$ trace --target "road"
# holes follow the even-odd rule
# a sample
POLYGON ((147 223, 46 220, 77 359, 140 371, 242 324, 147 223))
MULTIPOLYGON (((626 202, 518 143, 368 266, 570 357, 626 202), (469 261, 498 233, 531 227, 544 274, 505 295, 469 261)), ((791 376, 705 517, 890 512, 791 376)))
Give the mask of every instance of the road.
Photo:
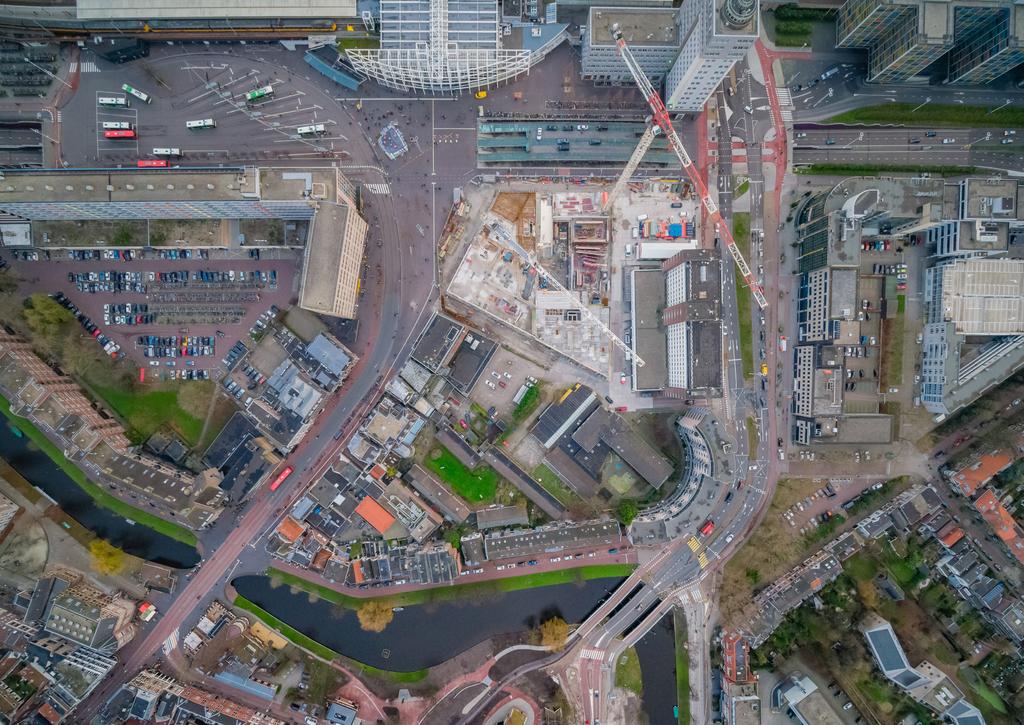
POLYGON ((818 163, 889 164, 924 166, 975 166, 1005 170, 1016 170, 1024 167, 1024 138, 1017 133, 1004 135, 1005 129, 925 129, 917 128, 823 127, 812 124, 798 124, 795 128, 794 165, 818 163))

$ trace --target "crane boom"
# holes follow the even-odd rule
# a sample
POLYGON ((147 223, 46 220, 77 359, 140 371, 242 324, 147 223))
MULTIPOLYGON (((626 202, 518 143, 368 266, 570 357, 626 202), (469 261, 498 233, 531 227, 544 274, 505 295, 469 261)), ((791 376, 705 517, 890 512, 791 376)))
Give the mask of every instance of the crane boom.
POLYGON ((626 186, 653 142, 660 130, 658 126, 652 123, 648 125, 627 163, 602 206, 602 210, 606 212, 610 209, 614 201, 626 186))
MULTIPOLYGON (((672 125, 669 114, 660 96, 636 60, 628 46, 618 25, 613 23, 611 30, 621 56, 652 111, 653 123, 658 126, 665 135, 687 174, 691 183, 698 192, 711 222, 722 221, 721 213, 672 125)), ((767 301, 761 288, 736 244, 728 225, 723 222, 720 228, 720 233, 744 280, 761 309, 767 308, 767 301)))

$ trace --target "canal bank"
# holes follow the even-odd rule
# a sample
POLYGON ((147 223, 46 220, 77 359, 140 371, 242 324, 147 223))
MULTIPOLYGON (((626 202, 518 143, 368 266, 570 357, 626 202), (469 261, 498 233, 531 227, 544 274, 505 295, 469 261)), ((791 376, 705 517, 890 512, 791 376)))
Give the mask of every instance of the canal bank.
POLYGON ((8 401, 0 396, 0 410, 8 421, 0 426, 0 456, 20 475, 51 498, 69 516, 86 528, 132 555, 178 568, 189 568, 198 563, 200 557, 195 548, 197 539, 190 530, 162 519, 123 502, 107 493, 87 478, 83 472, 66 459, 61 451, 32 422, 11 413, 8 401))
POLYGON ((468 585, 421 591, 434 592, 429 599, 421 598, 415 603, 408 600, 412 592, 384 598, 396 609, 392 620, 381 633, 366 631, 360 626, 355 609, 367 601, 347 597, 340 600, 337 592, 327 590, 336 600, 323 599, 319 592, 273 583, 268 576, 244 576, 233 581, 232 585, 239 596, 303 637, 324 648, 321 656, 337 653, 363 664, 391 672, 411 673, 439 665, 490 638, 513 635, 525 637, 543 621, 557 615, 570 624, 582 622, 623 580, 624 576, 584 579, 562 583, 543 585, 527 576, 503 589, 494 586, 468 585))

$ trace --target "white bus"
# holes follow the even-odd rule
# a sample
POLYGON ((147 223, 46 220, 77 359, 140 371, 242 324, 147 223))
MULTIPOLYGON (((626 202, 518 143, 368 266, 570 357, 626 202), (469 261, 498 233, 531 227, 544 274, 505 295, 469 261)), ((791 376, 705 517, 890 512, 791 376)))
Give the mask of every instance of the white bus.
POLYGON ((151 97, 147 94, 127 84, 123 84, 121 88, 124 92, 134 96, 146 104, 151 103, 151 97))
POLYGON ((104 121, 102 124, 102 130, 130 130, 132 127, 130 123, 126 121, 104 121))
POLYGON ((303 126, 297 127, 297 133, 300 135, 305 135, 322 134, 326 133, 325 125, 321 123, 303 126))
POLYGON ((130 105, 127 99, 122 97, 117 97, 99 96, 97 99, 97 103, 102 106, 119 107, 124 108, 130 105))
POLYGON ((153 148, 152 152, 154 156, 175 157, 180 157, 181 153, 180 149, 176 148, 153 148))
POLYGON ((216 122, 212 119, 204 119, 200 120, 186 121, 186 128, 190 130, 203 129, 216 127, 216 122))

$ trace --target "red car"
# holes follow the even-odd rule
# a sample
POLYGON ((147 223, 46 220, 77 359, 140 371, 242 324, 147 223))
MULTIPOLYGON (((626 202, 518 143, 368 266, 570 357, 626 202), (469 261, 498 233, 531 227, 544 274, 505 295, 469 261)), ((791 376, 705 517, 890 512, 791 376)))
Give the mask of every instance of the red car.
POLYGON ((618 412, 625 412, 629 409, 628 408, 627 406, 619 406, 614 409, 618 412))
POLYGON ((460 426, 465 430, 468 430, 469 426, 468 425, 464 419, 461 419, 458 421, 460 426))

